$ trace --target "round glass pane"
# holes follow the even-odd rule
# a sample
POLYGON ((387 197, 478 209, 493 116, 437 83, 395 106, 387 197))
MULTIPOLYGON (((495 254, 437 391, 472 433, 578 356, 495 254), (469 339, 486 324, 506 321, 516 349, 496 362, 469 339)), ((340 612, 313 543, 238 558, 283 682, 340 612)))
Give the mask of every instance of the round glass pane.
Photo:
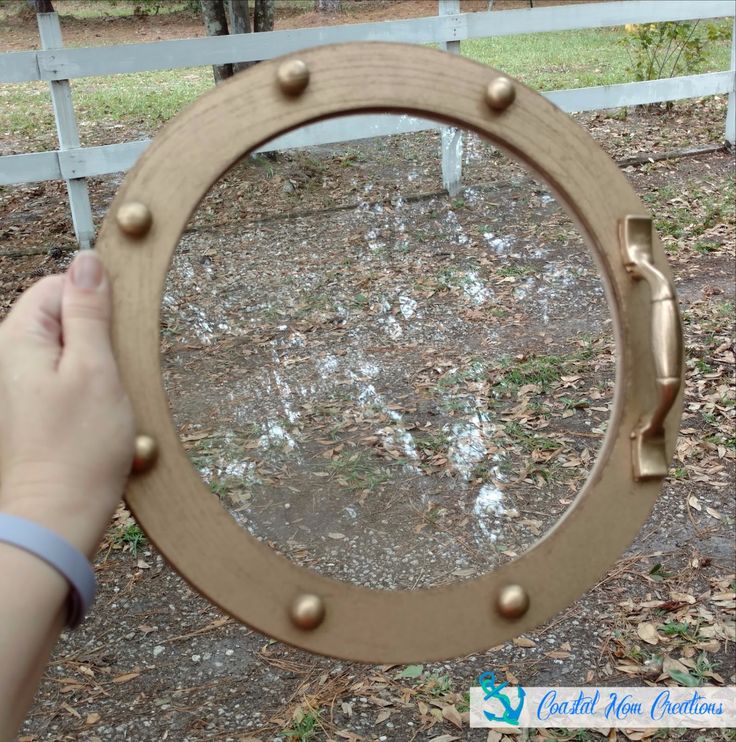
POLYGON ((162 374, 179 434, 194 466, 237 523, 295 562, 335 578, 374 588, 429 587, 476 576, 520 555, 558 520, 585 481, 605 432, 613 391, 614 359, 610 321, 597 268, 574 224, 546 187, 480 137, 405 116, 363 116, 306 127, 272 144, 277 147, 330 138, 343 131, 426 130, 253 154, 217 182, 193 216, 174 257, 162 300, 162 374))

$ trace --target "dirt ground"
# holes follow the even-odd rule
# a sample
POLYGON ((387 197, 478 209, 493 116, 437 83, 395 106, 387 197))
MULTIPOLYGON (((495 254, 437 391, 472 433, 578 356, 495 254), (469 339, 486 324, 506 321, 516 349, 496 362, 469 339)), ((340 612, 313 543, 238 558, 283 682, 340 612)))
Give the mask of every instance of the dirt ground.
MULTIPOLYGON (((574 226, 543 185, 474 136, 465 138, 463 190, 452 199, 441 190, 437 134, 427 133, 248 159, 215 186, 183 235, 166 284, 162 309, 162 367, 176 423, 193 465, 239 524, 296 562, 365 586, 416 589, 468 578, 516 557, 563 514, 592 466, 607 425, 614 388, 614 350, 608 312, 595 265, 574 226)), ((734 499, 736 431, 734 400, 734 161, 731 153, 721 151, 624 167, 633 186, 653 213, 674 272, 683 315, 687 364, 685 408, 678 448, 661 496, 636 541, 592 590, 546 625, 512 642, 460 660, 409 667, 375 667, 315 657, 270 640, 232 621, 192 591, 140 534, 125 508, 120 508, 95 561, 100 590, 96 609, 78 632, 63 634, 21 737, 23 741, 58 740, 502 740, 501 734, 467 728, 467 691, 484 669, 525 685, 736 684, 734 653, 734 499)), ((63 183, 0 189, 0 317, 28 284, 69 264, 71 241, 63 183)), ((709 99, 649 111, 611 112, 575 117, 615 160, 721 142, 725 101, 709 99)), ((729 731, 611 730, 608 739, 734 739, 729 731)), ((113 176, 90 183, 95 214, 101 220, 122 177, 113 176)), ((532 739, 601 739, 593 732, 537 730, 532 739)), ((144 19, 145 33, 167 34, 174 21, 144 19)))

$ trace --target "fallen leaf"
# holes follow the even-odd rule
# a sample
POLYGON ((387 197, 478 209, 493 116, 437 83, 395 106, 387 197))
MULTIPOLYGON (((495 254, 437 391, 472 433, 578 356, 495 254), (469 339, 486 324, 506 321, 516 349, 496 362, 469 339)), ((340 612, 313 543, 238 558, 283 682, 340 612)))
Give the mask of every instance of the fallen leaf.
POLYGON ((66 703, 62 703, 61 708, 65 710, 71 715, 75 716, 76 718, 81 719, 81 716, 76 710, 66 703))
POLYGON ((442 708, 442 714, 445 719, 459 728, 462 729, 462 720, 461 715, 458 711, 454 705, 447 705, 442 708))
POLYGON ((399 673, 398 677, 405 678, 417 678, 421 676, 424 670, 423 665, 409 665, 403 670, 399 673))
POLYGON ((392 713, 392 709, 382 709, 378 714, 374 723, 375 726, 387 720, 391 717, 392 713))
POLYGON ((74 684, 72 685, 67 685, 60 688, 59 691, 61 694, 65 694, 77 691, 83 687, 81 684, 74 684))
POLYGON ((720 643, 714 639, 709 640, 711 641, 704 642, 700 642, 695 645, 696 648, 707 652, 718 652, 720 648, 720 643))
POLYGON ((689 673, 674 669, 670 669, 668 673, 669 677, 671 678, 681 685, 688 687, 696 687, 700 685, 700 681, 689 673))
POLYGON ((99 713, 94 712, 87 715, 85 722, 88 725, 94 725, 99 721, 101 717, 99 713))
POLYGON ((695 597, 689 594, 672 591, 670 595, 671 600, 684 603, 690 604, 694 604, 696 601, 695 597))
POLYGON ((477 570, 474 568, 466 568, 464 569, 460 568, 455 570, 451 573, 453 576, 462 577, 468 577, 476 574, 477 570))
POLYGON ((528 648, 537 647, 536 643, 532 640, 528 638, 522 636, 514 639, 513 640, 514 645, 524 648, 528 648))
POLYGON ((638 624, 637 629, 637 634, 641 639, 649 644, 654 645, 658 644, 660 639, 655 627, 651 622, 643 622, 638 624))
POLYGON ((385 700, 376 696, 370 696, 368 699, 372 704, 382 708, 393 705, 392 701, 385 700))
POLYGON ((655 730, 636 730, 618 729, 625 737, 633 742, 640 742, 645 739, 652 736, 655 730))
POLYGON ((552 651, 545 653, 545 656, 554 659, 558 659, 560 660, 569 658, 572 654, 570 652, 558 651, 552 651))
POLYGON ((637 675, 641 674, 647 670, 643 666, 631 663, 622 664, 616 665, 616 669, 627 674, 632 675, 637 675))
POLYGON ((122 684, 128 682, 133 679, 139 676, 141 672, 131 672, 116 677, 112 679, 112 682, 116 684, 122 684))

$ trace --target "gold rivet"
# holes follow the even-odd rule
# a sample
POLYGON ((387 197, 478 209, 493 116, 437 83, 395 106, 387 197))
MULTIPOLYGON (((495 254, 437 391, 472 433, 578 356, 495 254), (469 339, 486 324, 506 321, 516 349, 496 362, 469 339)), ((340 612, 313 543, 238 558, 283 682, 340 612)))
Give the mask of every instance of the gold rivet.
POLYGON ((291 606, 290 615, 291 619, 295 626, 303 630, 312 630, 318 627, 322 623, 325 613, 325 608, 323 600, 318 596, 311 594, 304 594, 297 597, 291 606))
POLYGON ((135 451, 131 469, 133 473, 140 473, 149 469, 156 459, 158 452, 158 447, 155 439, 147 435, 137 435, 135 441, 135 451))
POLYGON ((150 229, 152 222, 152 215, 150 209, 145 205, 139 202, 127 202, 120 206, 116 215, 117 224, 122 231, 129 236, 139 238, 145 235, 150 229))
POLYGON ((501 590, 497 600, 497 609, 500 615, 508 619, 515 619, 524 615, 528 610, 530 601, 527 591, 519 585, 508 585, 501 590))
POLYGON ((499 76, 489 83, 487 87, 485 96, 487 105, 492 109, 498 111, 505 110, 515 100, 516 92, 514 84, 509 78, 503 76, 499 76))
POLYGON ((310 73, 306 63, 298 59, 294 59, 283 62, 279 67, 277 73, 277 80, 281 91, 287 95, 296 96, 302 93, 306 88, 309 82, 310 77, 310 73))

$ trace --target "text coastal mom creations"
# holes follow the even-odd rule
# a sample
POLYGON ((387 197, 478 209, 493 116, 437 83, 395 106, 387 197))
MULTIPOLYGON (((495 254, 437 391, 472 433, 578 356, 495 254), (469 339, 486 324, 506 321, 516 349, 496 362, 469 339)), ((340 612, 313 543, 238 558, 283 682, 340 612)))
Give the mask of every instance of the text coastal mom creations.
POLYGON ((536 717, 541 720, 547 720, 559 716, 592 716, 602 713, 607 720, 625 720, 642 716, 655 720, 665 720, 669 717, 683 715, 709 717, 723 715, 723 705, 720 701, 705 700, 704 696, 694 690, 692 696, 685 700, 671 701, 671 692, 667 689, 662 691, 649 703, 638 702, 632 694, 621 694, 617 691, 608 693, 606 699, 598 688, 588 696, 581 690, 575 698, 559 700, 558 691, 551 689, 541 698, 536 711, 536 717))

